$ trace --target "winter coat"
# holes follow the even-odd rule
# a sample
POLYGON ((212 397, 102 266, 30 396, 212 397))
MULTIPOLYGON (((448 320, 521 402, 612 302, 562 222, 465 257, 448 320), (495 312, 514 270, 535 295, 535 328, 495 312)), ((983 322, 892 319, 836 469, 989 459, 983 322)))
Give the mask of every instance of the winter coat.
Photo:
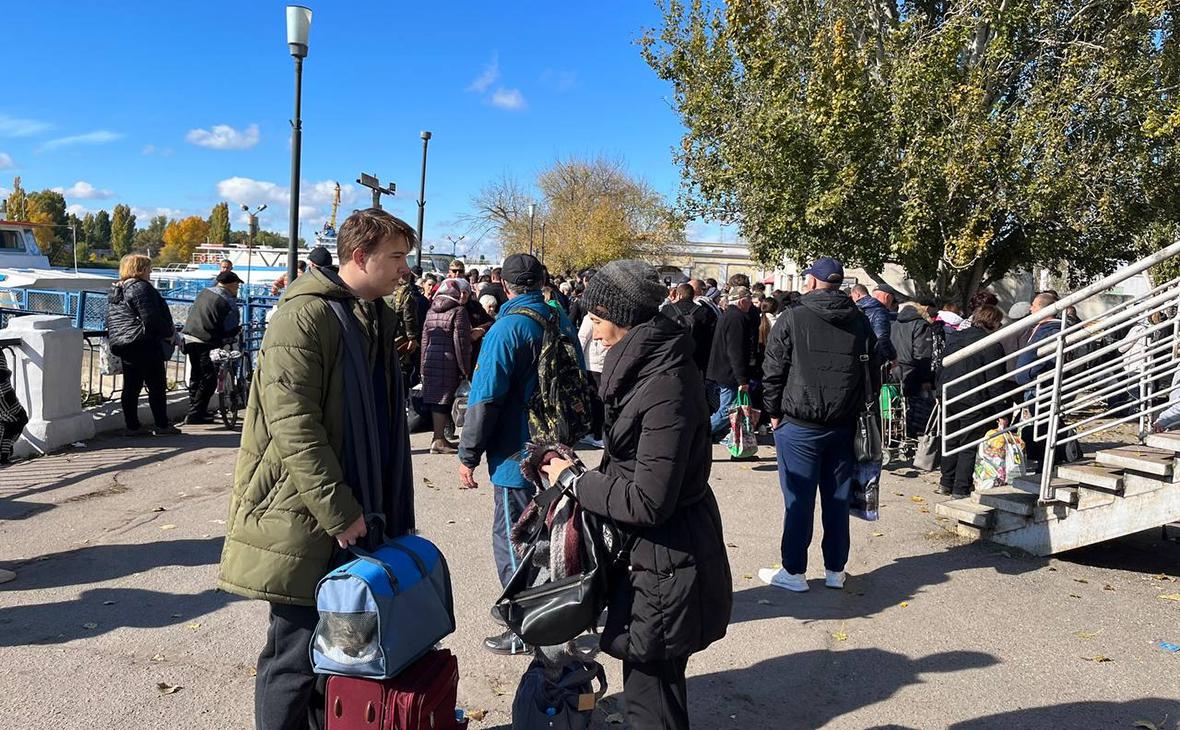
POLYGON ((421 360, 422 396, 423 403, 433 405, 451 405, 461 379, 470 379, 472 346, 470 321, 465 309, 456 299, 443 295, 435 295, 423 327, 421 360))
MULTIPOLYGON (((997 342, 951 365, 944 365, 939 374, 937 386, 940 394, 948 383, 962 376, 971 375, 967 379, 950 386, 943 403, 948 434, 978 421, 993 420, 1009 413, 1010 401, 1005 400, 963 415, 968 410, 1000 396, 1010 388, 1007 379, 1007 369, 1001 361, 1004 355, 1003 346, 997 342), (983 385, 990 381, 992 385, 950 403, 954 397, 983 385)), ((947 335, 945 357, 965 348, 985 338, 989 334, 980 328, 970 327, 947 335)), ((961 444, 971 436, 970 432, 956 438, 952 436, 952 444, 961 444)), ((991 426, 988 422, 972 431, 985 431, 991 426)))
POLYGON ((525 307, 541 315, 558 317, 559 326, 571 342, 578 343, 577 333, 563 313, 546 304, 540 291, 532 291, 513 298, 502 308, 498 317, 483 339, 471 383, 467 411, 459 445, 459 462, 471 468, 476 467, 486 453, 492 485, 519 489, 530 484, 520 472, 520 463, 524 445, 530 438, 526 406, 538 383, 537 360, 544 334, 541 324, 518 311, 525 307))
POLYGON ((411 349, 410 343, 421 344, 423 320, 419 318, 418 300, 424 298, 416 284, 404 281, 385 301, 394 313, 395 319, 395 331, 394 336, 403 370, 408 373, 418 354, 416 349, 411 349))
POLYGON ((892 344, 896 353, 898 375, 905 396, 912 397, 920 394, 925 390, 924 386, 932 386, 934 382, 933 356, 935 327, 917 304, 906 304, 901 309, 891 331, 892 344))
POLYGON ((624 540, 633 539, 628 569, 616 571, 602 642, 603 649, 617 658, 643 662, 686 657, 725 636, 732 605, 732 582, 717 502, 708 482, 712 456, 708 409, 702 378, 692 358, 692 340, 679 324, 660 315, 638 326, 608 350, 600 391, 607 409, 604 458, 598 468, 579 477, 576 487, 577 498, 585 510, 611 518, 624 533, 624 540))
POLYGON ((133 363, 169 359, 173 351, 172 341, 175 336, 175 327, 171 312, 163 298, 150 282, 136 278, 122 280, 114 286, 108 297, 107 330, 112 352, 133 363))
MULTIPOLYGON (((1025 400, 1030 401, 1035 398, 1036 392, 1034 383, 1039 375, 1055 367, 1055 358, 1051 357, 1030 368, 1025 368, 1025 366, 1037 361, 1051 350, 1051 344, 1043 347, 1029 349, 1021 354, 1016 359, 1015 379, 1018 384, 1030 386, 1025 390, 1025 400)), ((1034 326, 1021 343, 1020 350, 1032 344, 1041 342, 1056 336, 1061 330, 1061 323, 1059 319, 1044 319, 1034 326)))
POLYGON ((579 341, 583 351, 587 371, 594 373, 602 373, 607 349, 600 340, 593 339, 593 329, 592 322, 588 317, 584 317, 578 331, 579 341))
POLYGON ((186 340, 195 341, 216 347, 220 347, 233 340, 241 330, 239 310, 235 298, 226 290, 218 285, 201 291, 190 308, 183 329, 186 340))
POLYGON ((730 305, 722 314, 718 321, 712 342, 707 377, 722 386, 733 389, 748 383, 750 375, 751 352, 752 342, 749 331, 750 321, 748 314, 735 305, 730 305))
POLYGON ((244 421, 217 587, 238 595, 281 603, 313 606, 316 583, 329 571, 337 548, 334 538, 361 517, 362 507, 344 475, 346 461, 345 360, 342 351, 342 326, 327 300, 341 300, 357 318, 370 365, 376 368, 380 354, 390 401, 389 462, 383 495, 387 535, 397 536, 415 529, 409 438, 405 418, 396 410, 403 404, 394 344, 394 314, 381 299, 370 305, 360 303, 334 273, 317 269, 300 276, 284 293, 258 353, 244 421))
POLYGON ((875 336, 867 318, 842 291, 819 289, 803 295, 799 306, 789 308, 781 314, 769 336, 763 371, 764 411, 770 417, 783 418, 795 424, 813 428, 822 428, 850 426, 866 401, 865 374, 867 368, 870 388, 877 388, 880 377, 880 366, 876 356, 875 336), (860 359, 865 353, 869 355, 868 365, 860 359))
POLYGON ((666 304, 662 310, 668 316, 674 319, 679 318, 690 330, 694 345, 693 358, 703 376, 707 373, 715 331, 717 325, 718 317, 711 306, 688 300, 681 300, 675 303, 666 304))
POLYGON ((889 310, 877 300, 870 296, 865 295, 854 303, 867 317, 876 338, 876 354, 879 361, 886 364, 897 357, 891 339, 891 319, 889 310))

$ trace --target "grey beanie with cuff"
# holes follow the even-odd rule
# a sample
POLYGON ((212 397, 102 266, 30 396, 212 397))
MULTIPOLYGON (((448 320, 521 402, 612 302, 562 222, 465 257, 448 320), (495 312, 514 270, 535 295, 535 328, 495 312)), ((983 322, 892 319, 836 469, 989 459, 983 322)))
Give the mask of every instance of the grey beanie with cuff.
POLYGON ((657 270, 648 263, 638 260, 616 260, 600 268, 587 285, 583 297, 584 308, 588 313, 609 321, 621 327, 632 328, 655 317, 668 294, 657 270))

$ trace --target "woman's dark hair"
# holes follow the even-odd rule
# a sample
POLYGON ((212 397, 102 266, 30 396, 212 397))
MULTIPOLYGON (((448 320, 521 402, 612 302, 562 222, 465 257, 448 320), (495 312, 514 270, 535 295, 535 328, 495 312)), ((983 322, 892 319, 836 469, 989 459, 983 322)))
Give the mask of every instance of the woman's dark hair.
POLYGON ((983 306, 996 306, 998 303, 998 297, 993 293, 987 290, 978 290, 972 297, 969 304, 969 312, 975 312, 983 306))
POLYGON ((997 306, 986 304, 979 307, 974 313, 972 317, 972 326, 977 327, 989 333, 994 332, 1000 328, 1004 317, 1003 313, 997 306))
POLYGON ((761 301, 760 306, 762 313, 773 314, 777 313, 779 306, 777 301, 773 298, 766 298, 761 301))

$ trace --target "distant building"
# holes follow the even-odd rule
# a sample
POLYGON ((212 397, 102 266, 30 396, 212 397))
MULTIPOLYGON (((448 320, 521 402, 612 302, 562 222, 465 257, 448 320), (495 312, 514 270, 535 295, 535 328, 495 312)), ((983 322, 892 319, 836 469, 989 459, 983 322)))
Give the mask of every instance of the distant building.
POLYGON ((741 273, 749 276, 752 282, 767 280, 774 275, 773 271, 764 270, 750 259, 748 247, 742 241, 721 243, 688 241, 675 252, 664 257, 661 261, 660 272, 668 274, 678 270, 686 279, 704 279, 713 278, 722 283, 731 276, 741 273))

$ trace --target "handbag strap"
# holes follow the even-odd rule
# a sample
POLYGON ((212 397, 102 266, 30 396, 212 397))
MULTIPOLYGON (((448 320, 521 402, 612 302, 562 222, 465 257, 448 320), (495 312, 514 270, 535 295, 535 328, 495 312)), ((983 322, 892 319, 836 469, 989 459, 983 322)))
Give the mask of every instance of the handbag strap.
POLYGON ((873 411, 874 399, 873 389, 871 375, 869 366, 870 357, 867 351, 859 356, 863 367, 865 398, 865 407, 867 411, 871 413, 873 411))
POLYGON ((577 691, 582 685, 592 684, 597 680, 599 687, 593 692, 597 702, 605 695, 608 687, 604 666, 596 662, 591 662, 576 670, 571 671, 564 675, 555 685, 558 689, 577 691))

